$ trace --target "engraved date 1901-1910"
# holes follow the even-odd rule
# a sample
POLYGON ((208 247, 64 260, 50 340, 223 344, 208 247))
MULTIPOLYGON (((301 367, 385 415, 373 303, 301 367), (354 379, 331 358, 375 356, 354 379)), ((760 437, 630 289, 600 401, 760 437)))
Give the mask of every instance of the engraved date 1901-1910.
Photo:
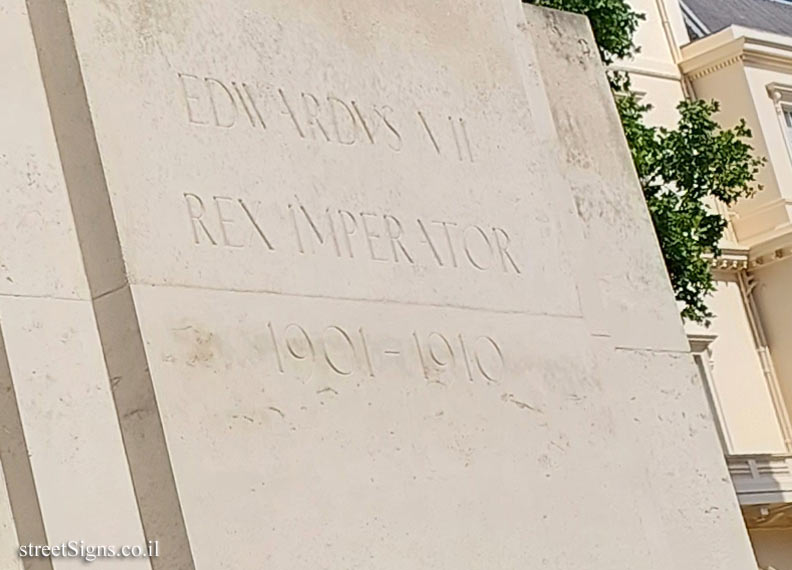
POLYGON ((505 362, 503 352, 498 342, 490 335, 469 335, 464 333, 424 332, 414 331, 401 337, 374 340, 363 326, 353 329, 335 325, 326 326, 321 332, 310 332, 300 324, 277 325, 269 322, 266 326, 274 365, 279 374, 295 375, 307 383, 315 374, 328 373, 343 377, 376 377, 392 363, 408 370, 417 370, 425 381, 432 383, 449 384, 457 380, 476 382, 498 383, 504 374, 505 362))

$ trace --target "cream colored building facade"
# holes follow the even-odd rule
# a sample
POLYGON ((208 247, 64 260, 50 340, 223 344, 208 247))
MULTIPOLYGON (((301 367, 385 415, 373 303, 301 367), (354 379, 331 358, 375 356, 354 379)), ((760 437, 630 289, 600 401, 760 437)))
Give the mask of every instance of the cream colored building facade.
MULTIPOLYGON (((792 349, 792 133, 792 28, 789 36, 732 25, 712 34, 693 7, 674 0, 630 0, 634 8, 647 16, 636 38, 642 53, 619 67, 630 72, 634 88, 654 107, 649 118, 657 124, 672 124, 676 117, 675 104, 684 97, 720 100, 719 122, 729 128, 743 117, 754 134, 753 147, 769 161, 760 176, 764 191, 724 213, 731 219, 721 258, 712 263, 718 289, 708 304, 716 316, 709 328, 688 325, 689 340, 707 389, 729 468, 760 567, 792 570, 792 349)), ((792 16, 792 4, 783 7, 772 0, 745 1, 745 10, 753 10, 756 3, 771 2, 770 10, 788 10, 792 16)), ((730 9, 739 9, 739 2, 730 1, 730 9)))

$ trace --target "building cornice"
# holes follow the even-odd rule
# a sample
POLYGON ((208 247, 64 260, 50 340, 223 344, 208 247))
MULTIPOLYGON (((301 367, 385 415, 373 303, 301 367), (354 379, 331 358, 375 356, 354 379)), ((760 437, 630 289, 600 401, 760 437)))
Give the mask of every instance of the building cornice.
POLYGON ((762 240, 751 245, 749 252, 749 269, 753 270, 757 270, 765 268, 773 264, 792 258, 792 224, 785 224, 769 234, 765 234, 762 240))
POLYGON ((746 248, 736 247, 722 247, 721 252, 719 256, 710 258, 711 267, 713 271, 730 272, 734 272, 748 269, 750 265, 749 250, 746 248))
POLYGON ((708 350, 713 342, 717 339, 718 335, 711 333, 703 333, 700 332, 696 333, 688 333, 687 336, 691 353, 695 354, 702 353, 708 350))
POLYGON ((792 71, 792 37, 752 29, 733 25, 715 34, 695 41, 682 47, 683 60, 679 63, 682 72, 691 79, 695 80, 740 62, 761 67, 780 68, 792 71))
POLYGON ((744 53, 737 53, 728 56, 719 58, 709 65, 702 67, 686 73, 689 79, 696 80, 731 66, 737 63, 744 61, 744 53))

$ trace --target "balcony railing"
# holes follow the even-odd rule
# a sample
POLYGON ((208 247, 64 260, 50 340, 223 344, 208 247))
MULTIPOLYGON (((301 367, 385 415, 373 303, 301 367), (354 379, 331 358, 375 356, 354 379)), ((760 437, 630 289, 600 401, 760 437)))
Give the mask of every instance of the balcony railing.
POLYGON ((754 454, 750 455, 731 455, 726 457, 732 480, 736 490, 740 504, 744 506, 774 504, 792 503, 792 454, 754 454))

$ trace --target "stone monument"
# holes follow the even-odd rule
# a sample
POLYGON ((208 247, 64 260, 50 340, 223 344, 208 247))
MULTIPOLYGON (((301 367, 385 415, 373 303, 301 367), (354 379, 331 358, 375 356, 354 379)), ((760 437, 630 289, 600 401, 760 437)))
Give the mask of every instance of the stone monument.
MULTIPOLYGON (((160 544, 158 558, 123 561, 131 567, 162 569, 433 569, 602 568, 747 570, 754 564, 702 391, 591 34, 583 18, 523 6, 516 0, 342 0, 134 0, 7 0, 0 8, 0 56, 8 67, 0 98, 12 112, 2 115, 0 266, 0 449, 4 477, 0 505, 0 563, 20 568, 15 546, 81 540, 93 544, 160 544)), ((67 568, 77 560, 25 559, 25 568, 67 568)), ((117 567, 118 560, 96 560, 95 568, 117 567)))

